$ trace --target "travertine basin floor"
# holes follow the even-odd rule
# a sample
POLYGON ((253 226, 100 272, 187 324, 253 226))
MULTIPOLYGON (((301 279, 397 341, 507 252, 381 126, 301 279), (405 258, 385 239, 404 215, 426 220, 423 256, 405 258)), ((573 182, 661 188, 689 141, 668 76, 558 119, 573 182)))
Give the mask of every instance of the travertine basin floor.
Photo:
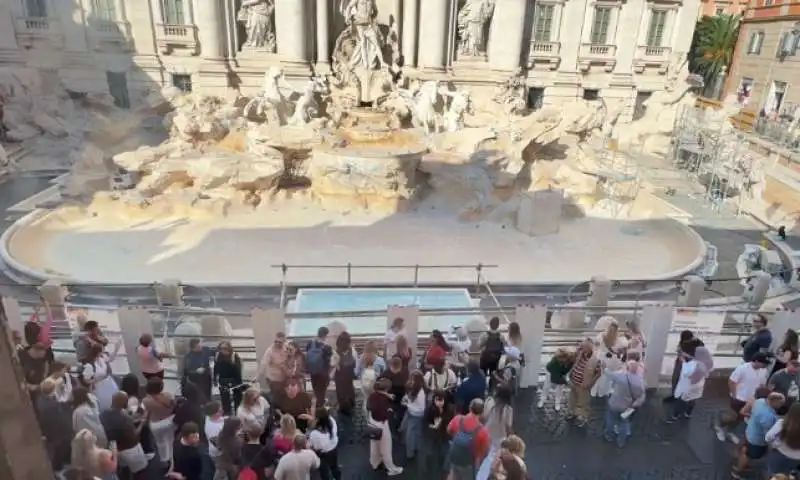
MULTIPOLYGON (((11 255, 27 266, 83 281, 135 283, 177 278, 188 283, 278 283, 282 277, 280 269, 270 267, 275 264, 302 265, 475 265, 479 263, 499 266, 484 271, 491 282, 582 282, 597 274, 614 279, 644 279, 666 274, 691 264, 700 253, 697 242, 686 227, 668 219, 641 222, 592 218, 563 221, 558 234, 531 238, 511 228, 493 223, 462 223, 451 214, 424 208, 404 214, 382 215, 352 211, 345 214, 327 211, 320 207, 283 205, 279 208, 229 216, 212 221, 178 217, 146 220, 126 218, 124 214, 103 213, 96 216, 55 211, 15 233, 10 243, 11 255)), ((414 269, 379 269, 353 269, 351 280, 355 283, 412 282, 414 269)), ((289 269, 288 280, 301 283, 344 282, 347 278, 346 269, 289 269)), ((475 282, 475 268, 420 270, 420 282, 475 282)))

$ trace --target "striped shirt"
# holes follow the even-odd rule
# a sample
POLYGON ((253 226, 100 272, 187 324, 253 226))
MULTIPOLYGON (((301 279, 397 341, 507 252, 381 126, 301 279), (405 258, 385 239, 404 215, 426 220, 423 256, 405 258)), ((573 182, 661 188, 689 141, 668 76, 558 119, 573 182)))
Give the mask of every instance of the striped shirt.
POLYGON ((570 380, 573 385, 582 385, 583 383, 586 372, 585 371, 587 364, 591 358, 591 354, 587 355, 583 354, 579 354, 575 362, 570 374, 570 380))

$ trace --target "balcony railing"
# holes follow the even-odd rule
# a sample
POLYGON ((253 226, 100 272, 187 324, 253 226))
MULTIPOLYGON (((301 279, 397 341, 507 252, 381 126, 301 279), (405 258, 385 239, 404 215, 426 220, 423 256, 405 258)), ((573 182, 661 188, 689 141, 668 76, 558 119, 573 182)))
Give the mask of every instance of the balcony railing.
POLYGON ((129 47, 132 37, 130 31, 130 24, 125 21, 121 21, 97 19, 90 19, 89 23, 91 28, 96 47, 102 49, 104 45, 112 45, 124 48, 129 47))
POLYGON ((163 53, 171 53, 176 50, 187 50, 190 54, 195 55, 198 53, 197 27, 193 25, 179 24, 159 24, 157 27, 157 41, 160 48, 163 53))
POLYGON ((607 58, 613 58, 616 53, 616 45, 604 44, 597 44, 585 43, 581 45, 580 54, 581 57, 596 58, 602 59, 607 58))
POLYGON ((531 55, 535 57, 545 57, 558 56, 560 53, 560 42, 542 41, 533 41, 531 44, 531 55))
POLYGON ((648 59, 653 58, 660 59, 664 59, 668 58, 671 52, 671 47, 655 46, 639 46, 638 49, 637 56, 648 59))
POLYGON ((61 33, 60 24, 57 19, 46 17, 18 17, 16 20, 17 39, 24 46, 32 46, 33 42, 43 40, 58 43, 58 39, 61 39, 61 33))

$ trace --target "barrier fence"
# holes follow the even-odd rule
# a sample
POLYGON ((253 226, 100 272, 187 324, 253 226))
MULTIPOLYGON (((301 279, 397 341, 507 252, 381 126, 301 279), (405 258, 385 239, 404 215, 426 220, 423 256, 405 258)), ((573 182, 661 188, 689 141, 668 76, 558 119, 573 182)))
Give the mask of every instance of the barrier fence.
MULTIPOLYGON (((740 362, 741 351, 740 344, 750 332, 751 317, 757 311, 745 309, 677 308, 673 305, 641 302, 612 302, 607 306, 595 308, 582 305, 522 305, 511 308, 495 305, 486 307, 421 309, 416 306, 394 306, 381 310, 292 313, 282 309, 254 309, 248 312, 223 311, 218 309, 146 307, 110 307, 67 305, 53 309, 52 334, 56 356, 70 362, 75 362, 73 341, 79 333, 81 324, 87 320, 97 321, 111 342, 121 342, 118 356, 111 366, 115 374, 140 373, 138 357, 133 355, 141 335, 147 332, 155 337, 157 349, 169 355, 165 361, 168 378, 177 380, 180 360, 187 351, 190 338, 200 338, 211 347, 224 340, 231 342, 243 361, 245 378, 255 378, 258 362, 278 332, 296 332, 288 337, 303 350, 315 333, 316 327, 303 332, 303 325, 310 323, 328 325, 332 340, 345 329, 350 333, 359 352, 368 340, 381 340, 392 319, 402 317, 405 321, 405 330, 416 355, 425 348, 430 330, 419 325, 449 325, 448 318, 458 318, 468 330, 473 341, 472 355, 477 355, 477 339, 485 330, 486 321, 492 317, 500 317, 503 331, 511 321, 519 324, 523 339, 522 352, 526 360, 520 384, 523 388, 537 385, 546 363, 558 347, 572 347, 586 337, 597 338, 601 332, 584 325, 583 320, 586 316, 612 315, 624 327, 629 320, 637 320, 647 341, 644 357, 648 387, 657 387, 671 371, 678 337, 682 330, 690 329, 702 338, 713 354, 718 368, 732 367, 740 362), (372 324, 371 329, 364 330, 365 324, 372 324)), ((8 297, 2 298, 12 329, 20 331, 37 306, 8 297)), ((783 310, 770 314, 770 325, 777 345, 788 328, 800 328, 800 312, 783 310)))

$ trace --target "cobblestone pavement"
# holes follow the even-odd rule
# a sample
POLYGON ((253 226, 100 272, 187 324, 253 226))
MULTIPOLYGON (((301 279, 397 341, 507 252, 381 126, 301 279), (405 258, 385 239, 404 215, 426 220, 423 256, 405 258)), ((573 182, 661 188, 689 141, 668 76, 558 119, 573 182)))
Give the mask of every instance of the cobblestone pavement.
MULTIPOLYGON (((713 417, 726 404, 719 388, 712 387, 707 397, 698 402, 692 420, 670 425, 664 423, 664 408, 661 397, 654 395, 635 415, 632 426, 632 436, 623 451, 601 439, 604 403, 598 400, 593 403, 593 419, 587 427, 579 428, 564 420, 563 415, 546 406, 544 410, 536 409, 532 390, 520 392, 516 401, 516 430, 526 443, 526 460, 531 480, 700 480, 730 479, 733 446, 716 441, 711 427, 713 417)), ((386 478, 384 473, 373 472, 369 465, 368 446, 363 434, 363 419, 341 421, 343 446, 340 452, 340 461, 344 468, 344 479, 361 479, 386 478)), ((438 474, 425 466, 422 459, 406 462, 406 472, 396 479, 439 479, 438 474)), ((758 464, 748 478, 762 480, 764 475, 758 464)), ((404 458, 401 450, 395 445, 395 459, 404 458)))

